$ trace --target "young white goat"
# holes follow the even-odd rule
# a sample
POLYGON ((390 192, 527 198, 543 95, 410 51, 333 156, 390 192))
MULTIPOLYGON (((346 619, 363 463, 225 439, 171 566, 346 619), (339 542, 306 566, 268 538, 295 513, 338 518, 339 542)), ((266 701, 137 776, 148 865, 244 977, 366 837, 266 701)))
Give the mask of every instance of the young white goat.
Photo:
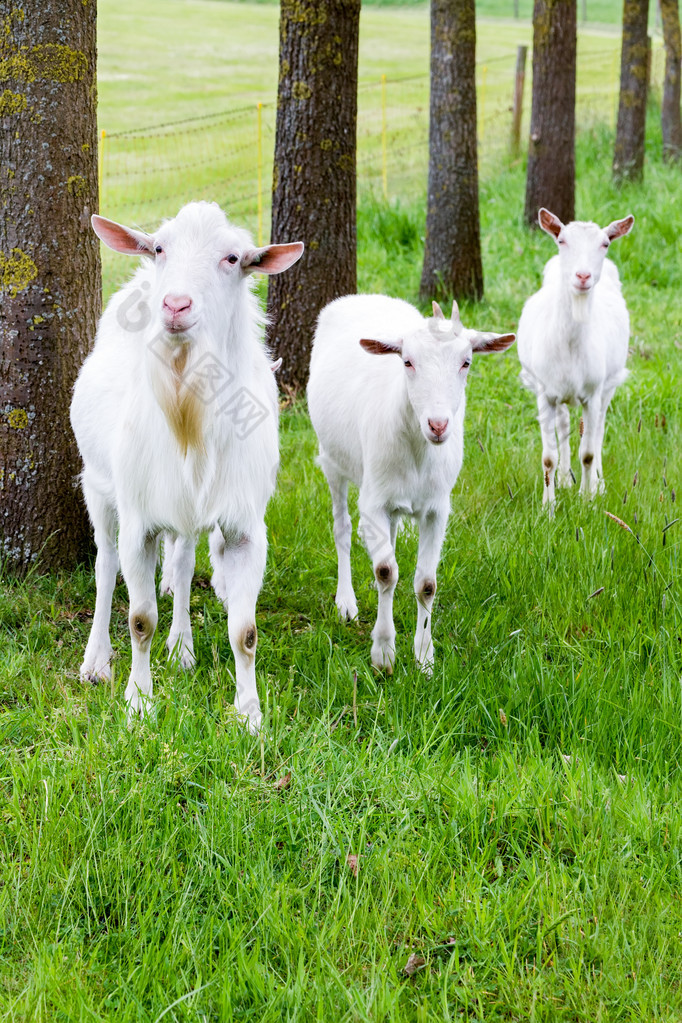
POLYGON ((302 243, 256 248, 247 232, 231 225, 216 203, 190 203, 151 236, 95 215, 91 221, 98 236, 115 251, 146 257, 132 279, 112 298, 101 319, 94 346, 76 381, 70 416, 84 464, 82 484, 97 543, 95 615, 80 674, 84 679, 109 678, 112 651, 109 634, 111 601, 119 560, 128 589, 132 664, 125 695, 130 714, 143 711, 152 694, 150 647, 158 619, 155 591, 157 537, 164 529, 173 535, 169 579, 174 592, 173 620, 167 648, 188 668, 195 662, 188 606, 197 535, 217 525, 210 541, 213 565, 228 612, 229 639, 235 657, 236 709, 257 730, 261 717, 255 674, 255 604, 262 583, 267 544, 263 513, 274 486, 278 460, 276 383, 260 336, 263 319, 250 286, 252 272, 282 272, 302 255, 302 243))
POLYGON ((602 447, 606 412, 617 386, 627 378, 626 362, 629 337, 629 319, 616 266, 606 255, 610 242, 630 232, 635 218, 630 215, 603 228, 592 222, 573 222, 565 225, 553 214, 542 207, 539 212, 539 225, 556 240, 559 252, 545 265, 542 288, 526 301, 518 326, 518 352, 522 367, 521 382, 536 394, 543 447, 542 460, 544 479, 543 504, 555 502, 555 472, 560 486, 571 486, 573 479, 570 462, 570 415, 568 405, 582 405, 580 456, 582 468, 580 493, 591 495, 602 489, 602 447))
POLYGON ((396 533, 402 515, 414 516, 419 526, 418 560, 414 583, 418 614, 414 651, 419 665, 428 672, 432 666, 431 610, 436 590, 436 572, 450 509, 450 494, 462 465, 466 379, 473 352, 503 351, 514 342, 514 334, 497 335, 464 328, 455 303, 449 322, 435 302, 433 319, 426 319, 409 303, 380 295, 357 295, 338 299, 321 310, 312 351, 308 396, 310 415, 319 440, 320 463, 330 486, 338 564, 337 608, 344 618, 355 619, 358 610, 351 577, 350 554, 352 528, 347 506, 348 482, 359 485, 360 531, 371 557, 378 590, 378 611, 371 653, 373 666, 392 671, 395 657, 395 630, 391 605, 399 574, 395 554, 396 533))

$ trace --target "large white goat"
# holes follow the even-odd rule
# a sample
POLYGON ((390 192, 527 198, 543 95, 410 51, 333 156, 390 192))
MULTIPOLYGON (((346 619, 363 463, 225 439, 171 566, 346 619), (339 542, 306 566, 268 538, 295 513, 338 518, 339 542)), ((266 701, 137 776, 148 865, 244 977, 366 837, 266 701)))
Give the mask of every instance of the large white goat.
POLYGON ((255 604, 262 583, 267 547, 264 512, 274 486, 278 463, 277 392, 269 358, 261 339, 263 319, 251 289, 251 274, 282 272, 301 256, 302 243, 255 247, 249 233, 230 224, 217 204, 201 202, 188 204, 151 235, 93 215, 93 229, 108 246, 119 252, 146 257, 134 276, 111 300, 101 318, 94 346, 76 381, 70 416, 83 460, 82 486, 95 533, 97 597, 93 623, 80 674, 87 679, 110 678, 110 612, 119 559, 128 590, 132 661, 125 697, 130 713, 142 712, 151 696, 150 645, 158 621, 155 586, 158 534, 165 530, 176 536, 172 551, 173 620, 167 647, 188 667, 195 663, 188 604, 197 535, 217 525, 211 543, 214 571, 228 611, 229 640, 235 657, 236 709, 257 730, 261 717, 255 674, 255 604))
POLYGON ((402 515, 413 516, 419 525, 419 545, 414 587, 419 612, 413 650, 420 666, 429 672, 433 662, 431 611, 436 589, 436 572, 450 510, 450 494, 462 465, 466 379, 473 352, 502 351, 514 342, 514 334, 483 333, 463 328, 456 304, 449 322, 434 302, 434 318, 426 319, 408 302, 380 295, 357 295, 340 298, 323 308, 319 318, 312 351, 308 396, 309 412, 319 440, 320 462, 331 491, 338 566, 337 607, 343 618, 356 618, 358 610, 351 577, 350 552, 352 527, 347 505, 348 481, 359 486, 360 531, 371 557, 378 590, 378 611, 371 653, 373 666, 392 671, 395 657, 395 631, 392 608, 398 573, 395 551, 396 532, 402 515))
POLYGON ((582 467, 580 493, 591 495, 602 489, 602 449, 606 412, 617 386, 625 380, 629 335, 629 318, 616 265, 605 256, 612 241, 630 232, 635 220, 632 214, 603 228, 592 222, 574 222, 564 225, 558 217, 541 207, 538 218, 540 226, 556 240, 559 252, 545 264, 542 288, 526 301, 518 326, 518 352, 522 367, 521 382, 536 394, 543 447, 542 460, 544 479, 543 504, 555 502, 555 472, 560 486, 571 486, 573 479, 570 462, 570 404, 583 406, 579 455, 582 467))

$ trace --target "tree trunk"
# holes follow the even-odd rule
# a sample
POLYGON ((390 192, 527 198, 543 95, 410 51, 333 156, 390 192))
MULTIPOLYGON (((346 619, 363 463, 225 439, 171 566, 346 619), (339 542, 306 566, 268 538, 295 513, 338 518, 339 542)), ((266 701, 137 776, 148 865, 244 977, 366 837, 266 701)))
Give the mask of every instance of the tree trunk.
POLYGON ((548 208, 564 222, 573 221, 575 213, 575 99, 576 77, 576 0, 535 0, 533 18, 533 80, 531 120, 525 203, 525 220, 531 225, 536 225, 540 206, 548 208))
POLYGON ((648 18, 648 0, 624 0, 619 106, 613 164, 613 175, 616 180, 626 178, 639 181, 643 176, 647 90, 647 76, 649 59, 648 18))
POLYGON ((69 420, 72 385, 94 334, 101 301, 100 248, 88 221, 97 208, 96 57, 96 0, 48 0, 18 7, 9 0, 0 0, 2 31, 0 42, 0 197, 0 498, 1 560, 19 575, 38 560, 42 568, 71 567, 90 545, 87 517, 76 483, 80 462, 69 420))
POLYGON ((310 350, 318 313, 330 300, 356 291, 356 142, 358 45, 360 0, 280 0, 280 70, 274 164, 271 242, 302 240, 307 247, 302 258, 286 273, 270 278, 268 288, 269 341, 276 355, 284 360, 277 378, 284 387, 295 391, 305 386, 308 377, 310 350))
POLYGON ((666 55, 661 117, 663 144, 663 159, 667 162, 678 161, 682 153, 682 127, 680 111, 681 71, 682 50, 678 0, 661 0, 660 6, 666 55))
POLYGON ((477 300, 483 296, 483 276, 480 245, 475 70, 475 51, 476 41, 474 0, 431 0, 430 124, 428 199, 424 260, 420 289, 421 299, 469 298, 477 300))

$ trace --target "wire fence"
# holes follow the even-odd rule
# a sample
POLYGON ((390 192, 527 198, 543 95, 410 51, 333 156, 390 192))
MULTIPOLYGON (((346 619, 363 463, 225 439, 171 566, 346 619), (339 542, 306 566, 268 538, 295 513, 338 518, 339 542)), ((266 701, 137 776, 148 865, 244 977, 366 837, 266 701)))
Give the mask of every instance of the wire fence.
MULTIPOLYGON (((190 199, 215 199, 232 219, 249 228, 262 244, 269 232, 276 102, 256 104, 197 118, 109 134, 103 129, 100 141, 100 207, 111 218, 150 230, 190 199)), ((387 199, 425 191, 428 165, 429 77, 422 75, 363 83, 358 90, 357 168, 359 193, 368 190, 387 199)), ((510 158, 513 96, 516 73, 516 48, 511 46, 508 54, 477 64, 479 162, 482 176, 510 158)), ((621 41, 615 37, 598 38, 578 47, 576 115, 578 130, 597 121, 616 125, 621 41)), ((531 63, 529 54, 521 127, 522 146, 528 131, 531 99, 531 63)), ((652 86, 662 83, 664 60, 663 46, 655 46, 652 55, 652 86)))

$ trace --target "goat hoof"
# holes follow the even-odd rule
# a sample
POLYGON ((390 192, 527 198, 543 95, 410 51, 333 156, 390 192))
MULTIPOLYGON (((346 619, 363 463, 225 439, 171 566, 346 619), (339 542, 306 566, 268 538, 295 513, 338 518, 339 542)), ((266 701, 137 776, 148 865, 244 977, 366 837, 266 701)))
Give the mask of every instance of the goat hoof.
POLYGON ((182 670, 189 671, 195 668, 196 660, 192 646, 188 645, 181 636, 177 636, 174 640, 170 635, 167 641, 168 659, 170 663, 176 663, 182 670))
POLYGON ((81 681, 96 685, 102 682, 108 682, 111 678, 111 668, 110 661, 113 653, 109 653, 105 658, 100 658, 86 659, 81 666, 79 672, 81 681), (95 667, 98 663, 101 667, 95 667))
POLYGON ((262 714, 260 709, 248 712, 242 711, 235 700, 234 708, 239 724, 246 728, 249 733, 253 735, 259 734, 261 730, 262 720, 262 714))
POLYGON ((351 621, 357 619, 358 615, 358 608, 354 597, 348 598, 341 597, 337 595, 335 602, 341 619, 344 620, 351 621))
POLYGON ((379 671, 383 671, 388 675, 392 675, 395 659, 395 650, 392 645, 384 644, 376 644, 372 646, 371 659, 373 667, 379 671))

